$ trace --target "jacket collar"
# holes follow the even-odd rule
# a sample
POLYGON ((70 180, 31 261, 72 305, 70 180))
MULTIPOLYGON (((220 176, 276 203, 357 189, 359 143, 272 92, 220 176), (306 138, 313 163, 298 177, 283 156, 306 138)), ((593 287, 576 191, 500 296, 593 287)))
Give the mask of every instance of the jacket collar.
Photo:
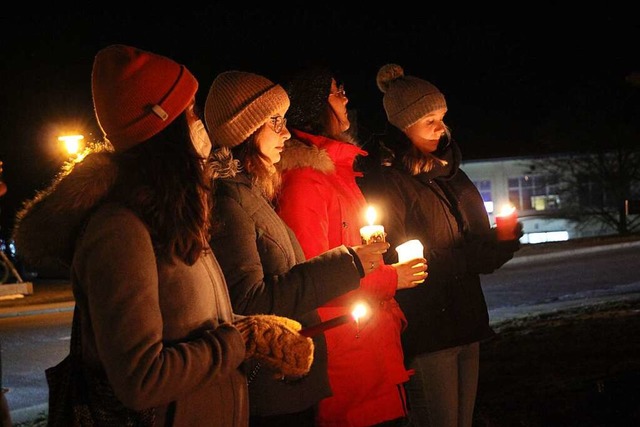
POLYGON ((368 153, 353 143, 340 141, 330 138, 324 136, 314 135, 295 129, 291 129, 292 138, 285 143, 285 149, 282 154, 281 160, 276 166, 283 172, 293 169, 307 167, 317 170, 326 174, 333 173, 337 166, 347 166, 351 168, 357 156, 360 155, 366 156, 368 153))
MULTIPOLYGON (((441 148, 436 152, 432 154, 439 159, 446 161, 446 165, 441 165, 436 163, 430 171, 419 173, 416 177, 423 181, 427 181, 435 179, 444 180, 449 180, 455 176, 460 166, 461 160, 461 152, 455 140, 450 140, 448 144, 441 148)), ((401 169, 405 169, 401 161, 396 161, 394 164, 401 169)))
POLYGON ((17 214, 13 235, 22 257, 33 266, 70 266, 76 239, 87 217, 107 196, 117 177, 117 167, 113 159, 113 153, 101 149, 88 155, 80 162, 68 165, 49 187, 40 192, 32 199, 26 202, 23 207, 17 214))

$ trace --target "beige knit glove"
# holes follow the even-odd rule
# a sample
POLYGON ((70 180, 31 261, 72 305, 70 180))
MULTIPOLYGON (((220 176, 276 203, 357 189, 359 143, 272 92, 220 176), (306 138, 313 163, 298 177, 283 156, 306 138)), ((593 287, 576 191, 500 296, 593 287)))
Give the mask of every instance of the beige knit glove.
POLYGON ((313 360, 314 345, 312 339, 298 334, 302 324, 294 320, 284 317, 273 315, 250 315, 243 318, 234 323, 244 338, 246 346, 246 359, 254 358, 275 372, 274 377, 279 378, 286 376, 300 377, 307 374, 311 367, 313 360))

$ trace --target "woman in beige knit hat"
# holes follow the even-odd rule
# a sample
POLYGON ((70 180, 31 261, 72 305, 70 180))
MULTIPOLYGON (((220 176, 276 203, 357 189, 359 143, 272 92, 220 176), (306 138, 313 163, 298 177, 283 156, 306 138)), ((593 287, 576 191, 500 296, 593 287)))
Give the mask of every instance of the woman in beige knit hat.
MULTIPOLYGON (((483 296, 479 275, 490 273, 508 261, 519 247, 519 240, 499 241, 490 226, 482 198, 473 183, 460 168, 461 156, 458 146, 444 122, 447 106, 444 96, 437 87, 425 80, 405 74, 398 64, 386 64, 377 73, 377 85, 383 93, 383 106, 397 138, 386 138, 386 146, 396 149, 391 166, 382 167, 377 182, 367 184, 367 196, 381 206, 388 241, 395 246, 409 239, 419 239, 426 247, 430 273, 424 285, 399 294, 397 299, 409 323, 402 339, 406 360, 415 373, 407 384, 410 419, 412 426, 456 427, 472 427, 479 368, 479 343, 495 335, 489 325, 487 306, 483 296)), ((385 262, 393 262, 398 258, 394 250, 385 254, 385 262)), ((519 224, 516 233, 521 233, 519 224)))
MULTIPOLYGON (((379 265, 388 246, 384 241, 371 245, 339 246, 307 261, 295 236, 276 213, 272 203, 279 190, 280 176, 274 165, 279 162, 285 143, 291 137, 285 116, 289 107, 289 99, 283 88, 260 75, 239 71, 226 71, 217 76, 212 83, 205 104, 205 119, 214 147, 209 163, 215 177, 215 217, 219 219, 219 225, 212 235, 211 244, 225 274, 234 310, 242 314, 267 313, 290 317, 298 321, 304 326, 313 326, 321 321, 316 309, 328 301, 357 288, 361 279, 372 270, 362 266, 379 265)), ((254 364, 249 371, 251 426, 314 426, 317 402, 332 394, 327 373, 327 357, 324 334, 313 336, 315 347, 313 364, 310 373, 302 377, 281 377, 265 366, 254 364)))

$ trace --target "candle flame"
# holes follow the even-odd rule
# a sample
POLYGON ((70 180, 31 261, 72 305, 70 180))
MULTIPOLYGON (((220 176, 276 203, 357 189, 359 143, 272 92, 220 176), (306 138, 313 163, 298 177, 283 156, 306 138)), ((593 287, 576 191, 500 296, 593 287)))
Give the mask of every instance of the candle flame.
POLYGON ((354 307, 352 311, 352 316, 356 322, 361 318, 365 316, 367 312, 367 308, 365 304, 363 303, 359 303, 354 306, 354 307))
POLYGON ((376 212, 373 206, 369 206, 366 213, 366 218, 368 222, 369 225, 373 225, 375 221, 376 217, 376 212))
POLYGON ((515 206, 514 206, 511 204, 506 204, 502 206, 499 216, 507 216, 512 214, 515 210, 515 206))

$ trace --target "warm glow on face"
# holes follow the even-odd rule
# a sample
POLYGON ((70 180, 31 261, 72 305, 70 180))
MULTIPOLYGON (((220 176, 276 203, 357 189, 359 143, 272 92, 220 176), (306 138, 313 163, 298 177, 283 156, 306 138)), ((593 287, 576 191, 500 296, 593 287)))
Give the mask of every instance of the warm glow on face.
POLYGON ((369 225, 373 225, 375 221, 376 217, 376 212, 374 207, 373 206, 369 206, 366 213, 366 218, 369 225))

